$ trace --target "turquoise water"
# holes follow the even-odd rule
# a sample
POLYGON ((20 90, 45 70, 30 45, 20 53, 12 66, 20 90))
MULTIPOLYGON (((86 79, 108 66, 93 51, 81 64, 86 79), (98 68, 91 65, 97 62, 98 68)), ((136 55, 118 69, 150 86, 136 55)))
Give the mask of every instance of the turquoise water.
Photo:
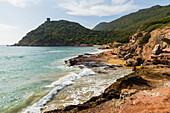
POLYGON ((98 51, 96 47, 14 47, 0 46, 0 112, 6 113, 10 112, 13 113, 17 112, 23 108, 33 103, 33 102, 39 99, 35 97, 40 97, 46 94, 51 90, 49 87, 44 87, 49 85, 66 74, 72 71, 74 71, 74 69, 65 68, 64 64, 64 60, 68 59, 82 53, 91 52, 96 52, 98 51))

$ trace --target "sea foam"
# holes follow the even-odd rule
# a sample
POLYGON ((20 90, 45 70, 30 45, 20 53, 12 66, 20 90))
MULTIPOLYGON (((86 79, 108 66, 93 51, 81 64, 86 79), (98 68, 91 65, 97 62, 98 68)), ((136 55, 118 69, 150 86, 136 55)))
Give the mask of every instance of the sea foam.
POLYGON ((71 73, 65 76, 54 82, 50 85, 46 86, 47 87, 53 87, 53 89, 46 95, 40 100, 36 103, 29 107, 21 113, 41 113, 41 108, 45 106, 47 103, 51 101, 54 95, 55 95, 61 90, 67 86, 74 84, 75 81, 80 78, 84 76, 91 76, 95 74, 96 74, 96 73, 92 71, 92 70, 88 68, 84 68, 81 72, 77 74, 78 73, 75 73, 71 72, 71 73))

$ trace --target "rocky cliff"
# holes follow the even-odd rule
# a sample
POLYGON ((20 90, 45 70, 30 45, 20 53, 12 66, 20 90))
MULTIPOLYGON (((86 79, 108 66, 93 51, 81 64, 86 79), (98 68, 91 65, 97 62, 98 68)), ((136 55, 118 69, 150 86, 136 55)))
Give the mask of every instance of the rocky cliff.
POLYGON ((165 64, 170 65, 170 42, 169 44, 170 38, 170 27, 166 27, 162 29, 158 29, 151 32, 140 32, 135 34, 130 37, 129 38, 130 42, 121 46, 120 46, 117 48, 113 49, 114 54, 117 54, 119 58, 124 58, 122 59, 127 60, 126 63, 127 66, 135 66, 143 64, 143 65, 156 64, 165 64), (148 36, 149 36, 147 40, 146 41, 141 43, 142 38, 148 36))

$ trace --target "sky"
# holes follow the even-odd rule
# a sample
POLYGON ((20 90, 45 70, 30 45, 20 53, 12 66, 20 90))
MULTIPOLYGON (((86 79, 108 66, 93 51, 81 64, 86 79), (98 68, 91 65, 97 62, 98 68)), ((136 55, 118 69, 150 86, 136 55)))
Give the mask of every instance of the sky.
POLYGON ((67 20, 79 23, 87 28, 92 28, 96 25, 101 22, 109 22, 114 20, 122 16, 139 10, 140 9, 148 8, 155 5, 159 5, 163 6, 168 5, 170 4, 170 0, 0 0, 0 45, 4 45, 6 44, 10 45, 16 43, 24 37, 27 33, 36 28, 40 25, 46 21, 46 18, 51 18, 51 20, 67 20))

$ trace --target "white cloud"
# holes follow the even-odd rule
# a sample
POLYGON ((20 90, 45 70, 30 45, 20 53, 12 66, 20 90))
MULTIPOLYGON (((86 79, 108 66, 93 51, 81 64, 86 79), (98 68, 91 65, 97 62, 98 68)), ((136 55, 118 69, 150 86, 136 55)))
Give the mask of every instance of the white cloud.
POLYGON ((128 0, 110 0, 113 2, 111 3, 117 4, 121 4, 126 2, 128 0))
POLYGON ((67 14, 72 15, 90 16, 108 16, 121 14, 121 13, 129 11, 133 9, 136 9, 137 7, 138 6, 134 5, 133 0, 102 0, 63 0, 63 3, 59 4, 59 8, 60 7, 64 9, 68 9, 67 14))
POLYGON ((0 24, 0 32, 3 31, 10 31, 15 30, 20 28, 18 26, 14 26, 5 24, 0 24))
POLYGON ((36 4, 40 2, 42 0, 0 0, 0 2, 7 2, 11 4, 16 7, 19 7, 24 8, 33 4, 36 4))

